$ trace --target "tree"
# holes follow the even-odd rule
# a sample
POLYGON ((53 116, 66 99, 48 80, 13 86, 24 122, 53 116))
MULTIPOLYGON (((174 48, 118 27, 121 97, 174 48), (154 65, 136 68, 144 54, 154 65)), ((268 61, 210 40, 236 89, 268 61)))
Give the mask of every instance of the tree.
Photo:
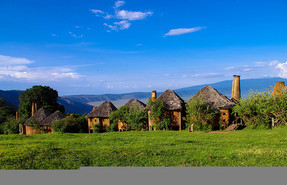
POLYGON ((38 85, 33 87, 29 89, 20 94, 19 99, 20 103, 19 105, 19 109, 20 115, 24 117, 25 118, 27 118, 31 116, 31 107, 32 103, 36 103, 38 108, 44 107, 45 108, 51 112, 56 112, 54 111, 58 110, 62 112, 65 112, 65 107, 57 103, 58 93, 58 92, 48 86, 44 86, 38 85))

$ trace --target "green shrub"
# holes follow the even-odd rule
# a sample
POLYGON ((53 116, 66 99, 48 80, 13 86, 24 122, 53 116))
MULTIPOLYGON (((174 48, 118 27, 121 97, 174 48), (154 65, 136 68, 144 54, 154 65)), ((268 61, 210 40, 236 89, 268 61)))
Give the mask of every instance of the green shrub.
POLYGON ((135 130, 139 130, 147 126, 148 115, 146 110, 140 110, 140 109, 136 107, 132 107, 130 108, 127 106, 123 106, 118 109, 118 110, 111 113, 109 117, 112 123, 111 126, 113 125, 115 128, 118 123, 119 119, 120 121, 125 123, 128 125, 127 129, 135 130))
POLYGON ((4 123, 3 122, 0 126, 0 129, 2 133, 7 134, 18 134, 19 132, 19 123, 23 123, 25 121, 23 120, 16 120, 12 118, 7 119, 4 123))
POLYGON ((164 107, 165 107, 163 102, 162 101, 158 99, 152 102, 150 98, 147 105, 150 107, 151 107, 150 116, 151 120, 155 123, 154 128, 159 129, 167 128, 169 126, 164 125, 168 122, 170 122, 171 121, 166 119, 168 118, 164 118, 164 107))
POLYGON ((52 128, 53 128, 55 132, 72 133, 86 133, 88 132, 87 121, 84 117, 85 116, 82 116, 78 117, 67 117, 63 119, 54 121, 52 123, 52 128))
POLYGON ((168 130, 168 128, 170 124, 170 119, 168 118, 163 118, 162 121, 161 121, 154 125, 156 126, 153 126, 157 129, 164 130, 162 129, 168 130))
POLYGON ((111 127, 110 126, 106 126, 106 132, 110 132, 111 131, 111 127))
POLYGON ((112 123, 110 127, 112 132, 115 131, 117 131, 117 125, 118 124, 112 123))
POLYGON ((255 128, 260 127, 272 128, 272 119, 273 121, 273 126, 286 125, 287 123, 287 94, 285 91, 280 95, 271 95, 271 91, 269 88, 267 92, 257 92, 251 91, 250 93, 251 95, 244 99, 240 99, 237 105, 233 108, 233 112, 244 121, 245 124, 249 126, 249 125, 255 128))
POLYGON ((93 133, 99 133, 100 131, 100 124, 97 124, 93 125, 93 133))
POLYGON ((186 111, 187 112, 186 119, 186 127, 188 127, 192 125, 194 126, 194 130, 211 130, 217 128, 219 115, 220 114, 219 110, 214 109, 209 106, 200 96, 191 99, 187 102, 186 111))

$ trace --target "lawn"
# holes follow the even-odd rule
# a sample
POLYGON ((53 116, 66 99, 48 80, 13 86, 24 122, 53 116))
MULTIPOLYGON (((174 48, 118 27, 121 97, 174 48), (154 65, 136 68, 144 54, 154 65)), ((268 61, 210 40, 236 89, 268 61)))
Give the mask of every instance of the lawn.
POLYGON ((95 134, 64 134, 58 133, 30 135, 0 135, 0 169, 77 169, 82 166, 189 166, 287 166, 287 128, 277 128, 272 130, 256 129, 245 129, 240 131, 224 132, 195 132, 191 133, 186 131, 141 131, 115 132, 95 134))

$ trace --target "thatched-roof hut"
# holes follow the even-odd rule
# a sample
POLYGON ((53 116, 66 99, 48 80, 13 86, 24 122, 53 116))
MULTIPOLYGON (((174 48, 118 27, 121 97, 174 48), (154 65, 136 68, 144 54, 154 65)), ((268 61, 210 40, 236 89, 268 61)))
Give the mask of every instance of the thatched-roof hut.
POLYGON ((56 111, 52 114, 43 120, 40 124, 42 126, 51 126, 53 121, 65 118, 66 116, 66 115, 58 110, 56 111))
POLYGON ((52 114, 49 111, 42 107, 32 116, 30 118, 26 120, 24 124, 20 124, 19 127, 19 131, 21 134, 25 134, 28 135, 33 134, 42 133, 41 129, 37 128, 35 128, 36 124, 40 127, 40 123, 46 118, 52 114))
POLYGON ((220 120, 222 120, 222 124, 224 128, 225 127, 229 125, 231 121, 231 109, 234 105, 235 107, 235 103, 225 96, 223 95, 214 88, 210 86, 205 86, 205 87, 201 89, 198 93, 191 98, 191 99, 200 98, 205 101, 207 105, 214 109, 220 110, 221 114, 220 116, 220 120))
POLYGON ((195 95, 191 98, 191 99, 199 97, 203 100, 210 106, 215 109, 219 109, 219 110, 223 108, 227 108, 235 106, 235 103, 225 96, 223 95, 214 88, 210 86, 205 86, 195 95))
POLYGON ((90 132, 90 131, 94 129, 93 126, 93 125, 98 124, 100 125, 100 130, 102 131, 106 129, 106 126, 110 126, 110 122, 109 117, 111 112, 117 110, 117 109, 110 101, 106 101, 99 106, 100 107, 94 108, 91 112, 87 114, 88 122, 89 134, 90 132))
MULTIPOLYGON (((155 98, 156 94, 154 90, 152 94, 152 98, 154 101, 161 100, 164 104, 164 117, 170 119, 170 122, 169 129, 180 130, 182 129, 182 118, 185 113, 185 104, 183 99, 172 90, 169 89, 164 92, 157 98, 156 97, 155 98)), ((149 117, 149 130, 151 130, 155 123, 151 120, 150 115, 149 117)), ((149 107, 149 116, 150 114, 151 109, 149 107)))
POLYGON ((51 125, 54 120, 62 119, 66 117, 66 115, 59 111, 60 110, 55 111, 52 115, 49 111, 42 107, 32 116, 28 119, 26 120, 24 124, 19 124, 19 133, 22 134, 31 135, 29 134, 45 133, 49 133, 53 132, 51 125))
POLYGON ((132 99, 128 101, 125 105, 129 107, 130 108, 137 108, 141 110, 144 110, 146 108, 146 104, 145 104, 139 100, 137 99, 132 99))
MULTIPOLYGON (((132 99, 130 100, 124 105, 131 109, 136 109, 134 108, 141 110, 145 110, 146 106, 146 104, 145 104, 139 100, 137 99, 132 99)), ((118 122, 118 130, 120 131, 127 130, 128 126, 128 125, 120 120, 118 122)))

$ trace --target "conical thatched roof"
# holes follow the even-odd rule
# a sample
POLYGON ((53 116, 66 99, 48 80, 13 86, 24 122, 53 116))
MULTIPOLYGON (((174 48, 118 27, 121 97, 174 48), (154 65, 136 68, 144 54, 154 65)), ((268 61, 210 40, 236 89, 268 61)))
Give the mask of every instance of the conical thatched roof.
POLYGON ((101 117, 105 118, 109 117, 110 113, 113 111, 117 110, 117 109, 110 101, 106 101, 103 103, 97 108, 93 111, 87 114, 87 118, 101 118, 101 117))
POLYGON ((65 118, 67 116, 58 110, 56 111, 52 114, 43 120, 40 124, 41 125, 51 125, 53 121, 65 118))
POLYGON ((225 96, 220 93, 215 89, 210 86, 205 86, 195 95, 191 98, 191 99, 199 97, 205 101, 210 106, 215 109, 227 109, 232 107, 236 104, 225 96))
POLYGON ((161 100, 165 105, 165 107, 166 109, 171 111, 176 110, 181 110, 183 109, 185 105, 184 100, 177 95, 173 90, 167 89, 169 90, 164 91, 157 99, 157 100, 161 100))
POLYGON ((128 101, 125 105, 129 107, 130 108, 137 108, 141 110, 144 110, 146 106, 147 105, 137 99, 132 99, 128 101))
POLYGON ((27 118, 26 122, 23 124, 26 125, 31 121, 35 121, 39 123, 39 124, 46 118, 52 114, 49 112, 49 111, 42 107, 43 108, 41 108, 32 116, 28 119, 27 118))

